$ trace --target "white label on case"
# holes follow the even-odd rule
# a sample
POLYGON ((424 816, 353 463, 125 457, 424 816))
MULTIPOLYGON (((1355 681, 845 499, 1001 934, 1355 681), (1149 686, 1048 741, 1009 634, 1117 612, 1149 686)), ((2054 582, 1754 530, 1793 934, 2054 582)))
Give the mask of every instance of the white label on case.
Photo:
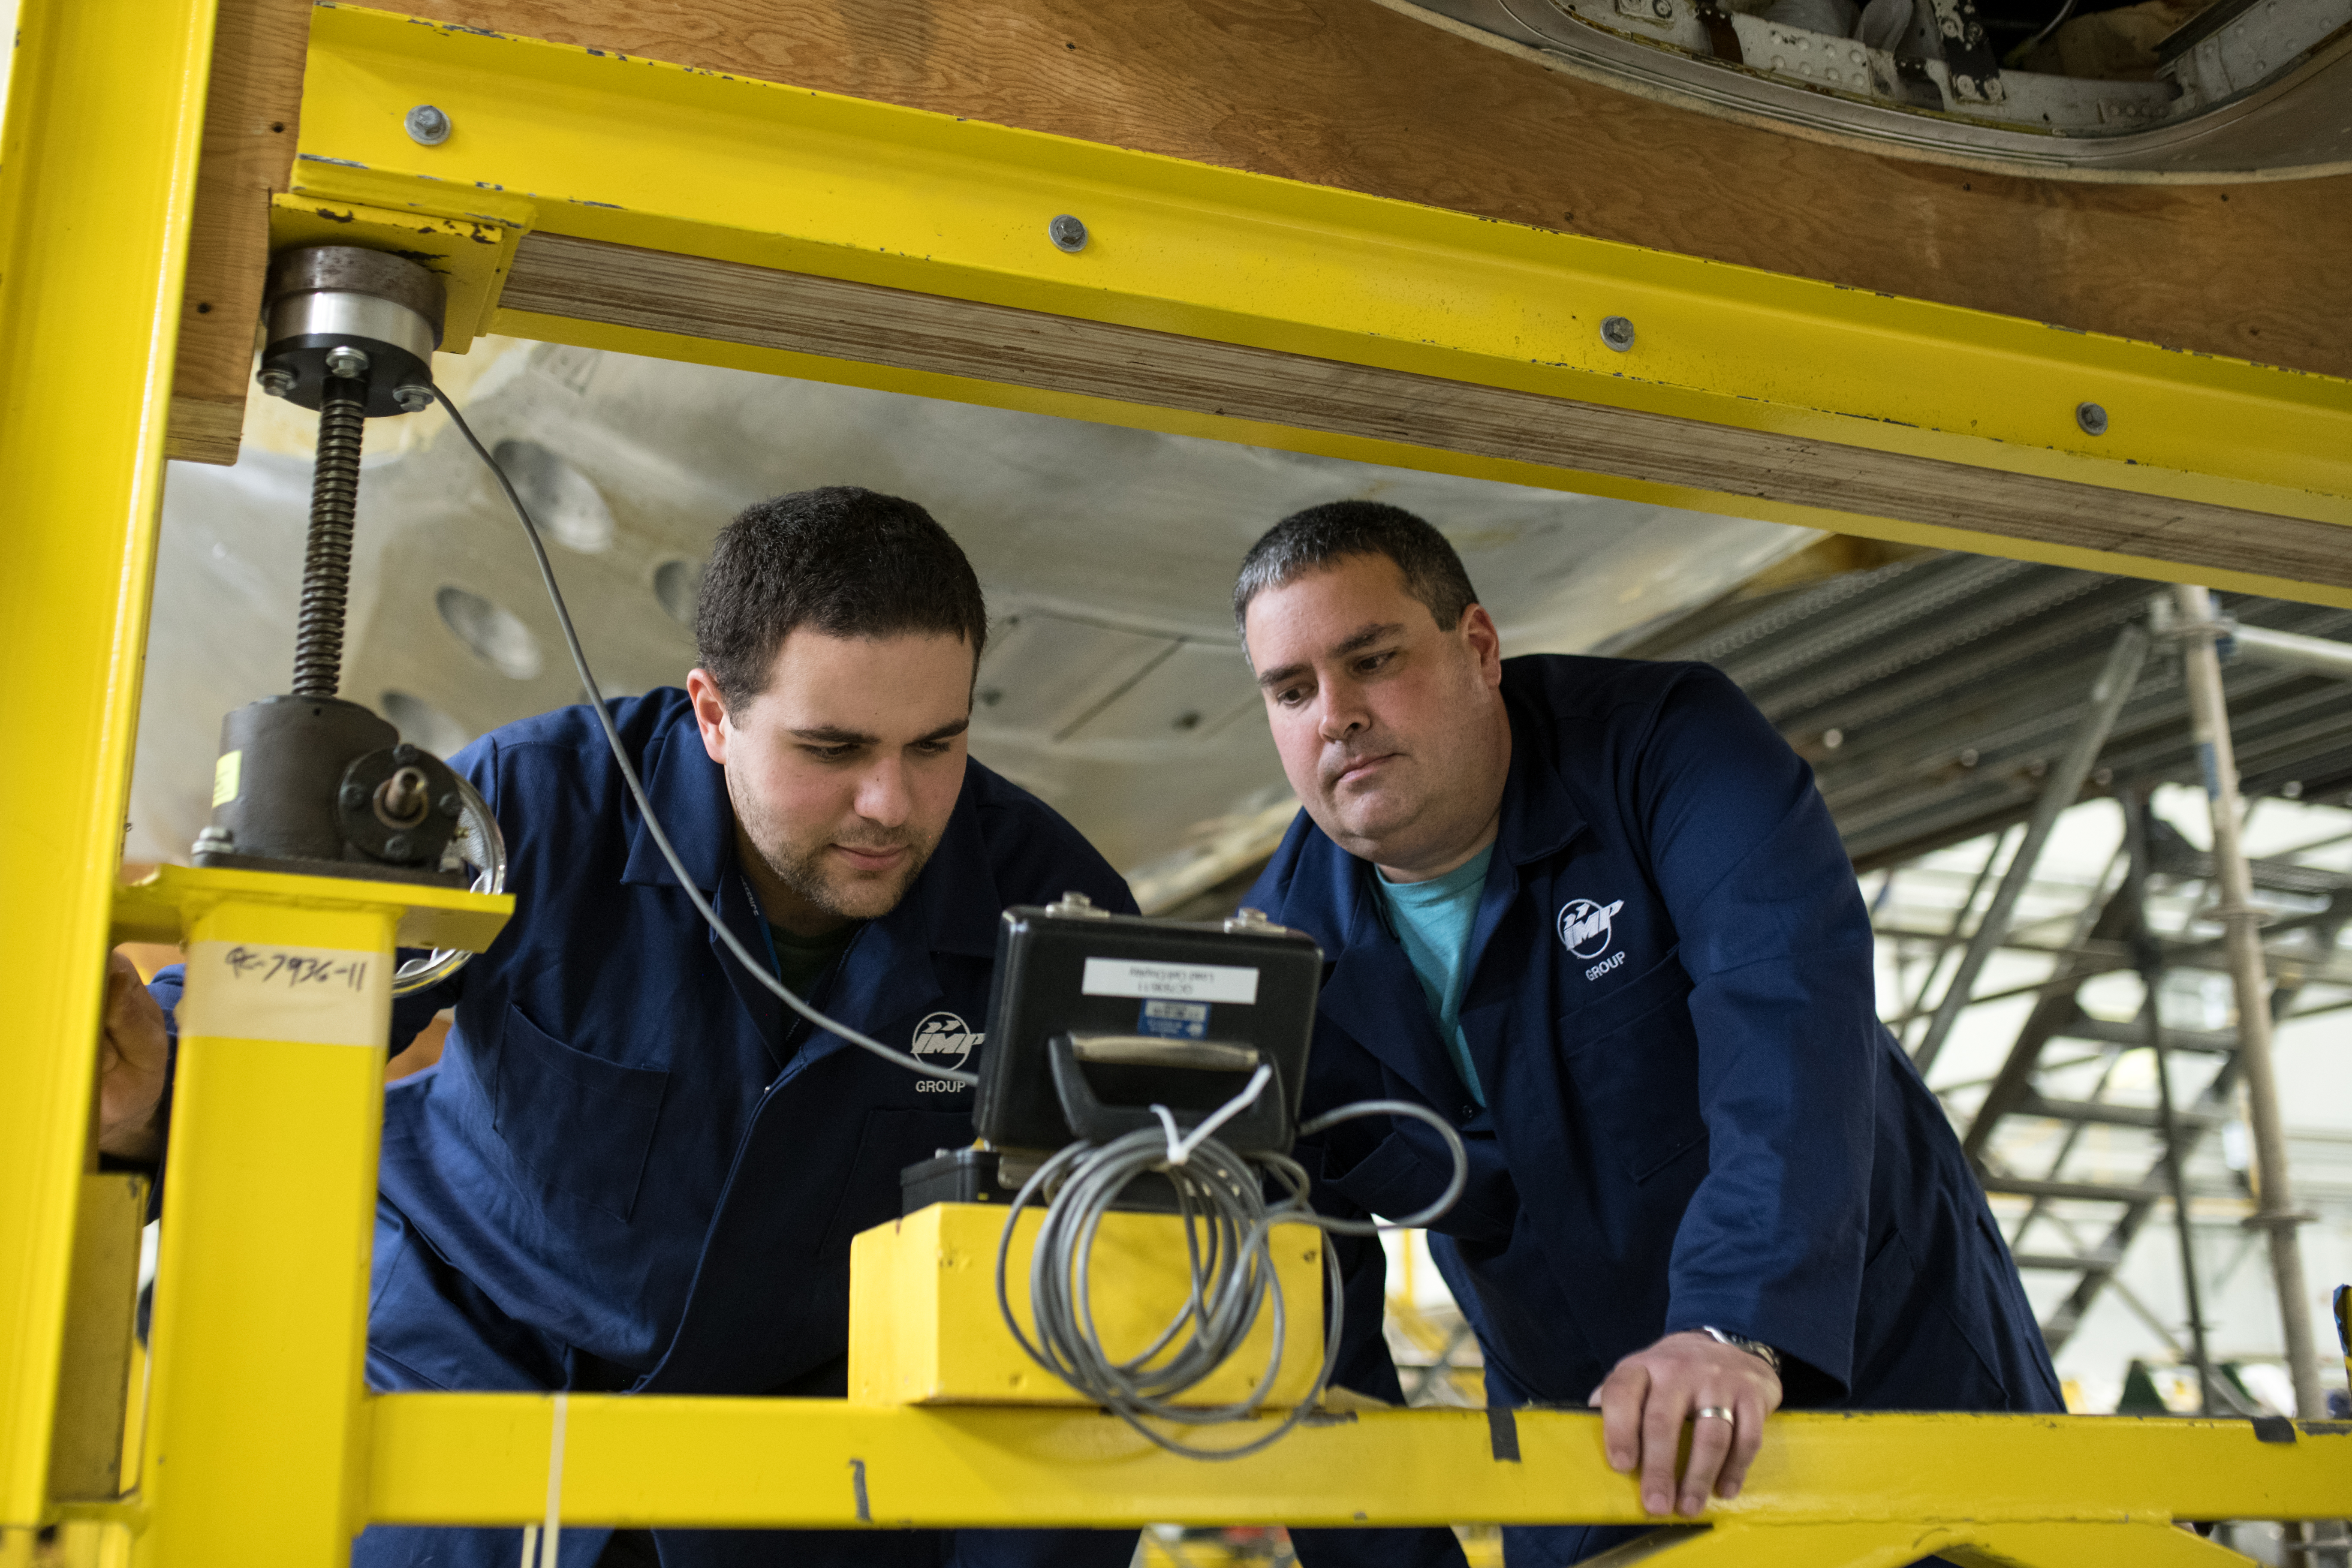
POLYGON ((1255 1004, 1260 971, 1254 967, 1154 963, 1108 958, 1087 958, 1082 982, 1083 994, 1168 999, 1211 1003, 1255 1004))
POLYGON ((360 951, 212 941, 192 943, 188 950, 185 985, 176 1016, 181 1035, 309 1043, 382 1048, 388 1039, 391 1004, 389 955, 360 951))

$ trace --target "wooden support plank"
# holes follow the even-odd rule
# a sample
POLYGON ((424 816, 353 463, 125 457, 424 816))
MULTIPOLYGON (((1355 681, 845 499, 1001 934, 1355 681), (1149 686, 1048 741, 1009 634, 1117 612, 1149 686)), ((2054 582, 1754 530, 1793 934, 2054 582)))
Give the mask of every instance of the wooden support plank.
POLYGON ((296 142, 310 7, 310 0, 220 0, 166 444, 167 457, 225 464, 236 460, 268 259, 270 196, 288 188, 296 142))
POLYGON ((419 16, 905 105, 1849 285, 2333 375, 2352 375, 2352 178, 2161 185, 2007 178, 1870 154, 1744 126, 1596 87, 1401 16, 1372 0, 1134 0, 1114 7, 1055 0, 876 0, 848 7, 808 0, 401 0, 419 16))
POLYGON ((56 1500, 110 1501, 123 1490, 124 1428, 130 1401, 142 1237, 151 1181, 135 1173, 87 1174, 82 1180, 50 1463, 49 1495, 56 1500))
POLYGON ((2352 588, 2352 530, 2331 524, 1728 426, 1701 425, 1647 413, 1006 307, 554 235, 523 238, 500 300, 502 311, 695 337, 1533 463, 1953 530, 2237 570, 2255 559, 2271 573, 2352 588))

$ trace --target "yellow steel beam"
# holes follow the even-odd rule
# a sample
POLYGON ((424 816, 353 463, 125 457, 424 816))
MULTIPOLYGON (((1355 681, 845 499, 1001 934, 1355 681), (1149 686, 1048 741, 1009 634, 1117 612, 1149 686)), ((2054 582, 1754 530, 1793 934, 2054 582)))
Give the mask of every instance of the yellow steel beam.
POLYGON ((512 899, 383 881, 174 868, 172 877, 125 892, 127 907, 177 901, 189 958, 179 1014, 180 1043, 152 1325, 152 1394, 140 1488, 146 1518, 135 1560, 169 1568, 230 1563, 339 1563, 364 1519, 369 1429, 362 1375, 394 935, 412 909, 438 911, 437 939, 471 949, 488 945, 511 908, 512 899))
POLYGON ((117 942, 182 943, 190 921, 226 903, 268 906, 296 913, 320 908, 322 894, 334 901, 355 901, 394 911, 396 946, 485 952, 511 912, 512 896, 485 896, 461 889, 415 884, 332 879, 252 869, 201 868, 163 865, 141 880, 118 889, 114 900, 113 940, 117 942))
MULTIPOLYGON (((1000 1310, 995 1264, 1007 1215, 1002 1204, 940 1203, 858 1234, 852 1247, 847 1396, 869 1405, 1034 1404, 1089 1405, 1092 1402, 1043 1367, 1016 1342, 1003 1313, 1024 1326, 1035 1322, 1028 1281, 1044 1209, 1023 1210, 1005 1262, 1006 1300, 1000 1310)), ((1156 1345, 1198 1289, 1189 1270, 1185 1220, 1173 1214, 1115 1212, 1106 1215, 1089 1244, 1092 1287, 1085 1310, 1108 1355, 1123 1360, 1156 1345)), ((1286 1308, 1278 1370, 1263 1394, 1255 1394, 1275 1351, 1275 1310, 1263 1310, 1237 1350, 1176 1401, 1197 1408, 1250 1401, 1287 1406, 1308 1395, 1323 1360, 1321 1231, 1293 1222, 1273 1227, 1269 1247, 1275 1289, 1286 1308)))
POLYGON ((2178 1526, 2143 1521, 2120 1530, 2077 1523, 2007 1524, 1968 1532, 1965 1549, 1943 1549, 1950 1559, 1969 1568, 2014 1568, 2021 1563, 2045 1568, 2223 1568, 2230 1564, 2243 1565, 2252 1560, 2178 1526))
MULTIPOLYGON (((1841 472, 1873 454, 2076 485, 2123 500, 2152 498, 2299 521, 2311 550, 2341 555, 2332 528, 2352 523, 2352 384, 2116 340, 886 105, 339 6, 316 13, 295 184, 299 198, 526 226, 537 237, 601 243, 874 287, 1347 366, 1598 407, 1682 426, 1805 443, 1788 459, 1841 472), (421 100, 445 109, 455 133, 429 148, 405 135, 401 116, 421 100), (1091 238, 1073 256, 1047 242, 1046 222, 1061 212, 1084 217, 1091 238), (1597 329, 1612 314, 1636 323, 1633 351, 1612 353, 1597 329), (2074 412, 2086 400, 2107 409, 2108 433, 2085 435, 2074 412)), ((954 374, 759 343, 758 323, 730 321, 725 288, 714 287, 700 331, 577 321, 554 305, 493 312, 492 328, 1118 421, 1803 521, 2119 570, 2182 576, 2181 560, 2203 561, 2203 579, 2352 604, 2352 573, 2227 559, 2168 535, 2161 512, 2105 550, 1905 524, 1856 528, 1845 513, 1764 499, 1729 476, 1717 490, 1415 443, 1408 412, 1384 437, 1013 384, 1022 346, 1007 336, 1003 374, 983 362, 954 374)))
POLYGON ((10 694, 10 764, 0 770, 0 943, 13 975, 7 1042, 0 1050, 0 1526, 31 1525, 42 1510, 77 1194, 84 1162, 110 895, 123 826, 186 239, 213 33, 213 0, 28 0, 19 8, 5 131, 0 132, 0 683, 10 694))
MULTIPOLYGON (((1643 1522, 1635 1480, 1606 1468, 1596 1414, 1521 1410, 1513 1419, 1518 1458, 1500 1458, 1486 1411, 1368 1411, 1307 1424, 1257 1456, 1211 1465, 1165 1454, 1106 1414, 1034 1408, 874 1407, 833 1401, 574 1396, 568 1401, 562 1491, 565 1519, 625 1525, 792 1526, 1227 1523, 1643 1522)), ((1983 1531, 2005 1524, 2158 1522, 2178 1518, 2305 1518, 2352 1512, 2352 1430, 2308 1423, 2295 1443, 2259 1442, 2245 1422, 2087 1417, 1798 1414, 1779 1416, 1741 1497, 1712 1507, 1712 1519, 1759 1528, 1870 1523, 1983 1531)), ((431 1394, 375 1397, 369 1518, 386 1523, 519 1524, 540 1519, 547 1500, 552 1402, 521 1394, 431 1394)), ((1243 1425, 1208 1436, 1237 1444, 1260 1428, 1243 1425)))

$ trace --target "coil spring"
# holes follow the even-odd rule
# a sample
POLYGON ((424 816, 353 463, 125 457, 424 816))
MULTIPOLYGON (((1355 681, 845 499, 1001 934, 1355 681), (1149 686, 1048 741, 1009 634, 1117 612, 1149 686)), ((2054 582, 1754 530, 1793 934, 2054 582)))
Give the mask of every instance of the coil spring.
POLYGON ((332 698, 339 689, 355 510, 364 426, 366 390, 364 382, 330 376, 320 405, 312 496, 298 622, 293 691, 296 696, 332 698))

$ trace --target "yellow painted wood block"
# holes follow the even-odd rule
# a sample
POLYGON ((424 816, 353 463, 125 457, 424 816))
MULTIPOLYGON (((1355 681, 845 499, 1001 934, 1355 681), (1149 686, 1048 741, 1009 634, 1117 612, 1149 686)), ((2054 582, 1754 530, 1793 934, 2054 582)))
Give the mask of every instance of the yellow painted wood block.
MULTIPOLYGON (((956 1404, 1080 1405, 1086 1398, 1029 1356, 1008 1331, 997 1301, 994 1267, 1007 1210, 1002 1205, 941 1203, 859 1235, 853 1242, 848 1379, 851 1400, 867 1405, 956 1404)), ((1118 1212, 1105 1216, 1092 1262, 1094 1318, 1105 1348, 1115 1356, 1133 1356, 1157 1338, 1188 1297, 1189 1264, 1181 1221, 1171 1215, 1118 1212)), ((1271 1250, 1286 1310, 1280 1370, 1266 1404, 1291 1405, 1307 1395, 1323 1357, 1323 1237, 1311 1225, 1287 1223, 1275 1229, 1271 1250)), ((1270 1301, 1239 1350, 1180 1402, 1188 1405, 1218 1405, 1246 1398, 1263 1375, 1275 1344, 1270 1301)), ((1007 1294, 1015 1318, 1034 1339, 1028 1284, 1034 1242, 1044 1215, 1034 1207, 1023 1210, 1007 1268, 1007 1294)))

